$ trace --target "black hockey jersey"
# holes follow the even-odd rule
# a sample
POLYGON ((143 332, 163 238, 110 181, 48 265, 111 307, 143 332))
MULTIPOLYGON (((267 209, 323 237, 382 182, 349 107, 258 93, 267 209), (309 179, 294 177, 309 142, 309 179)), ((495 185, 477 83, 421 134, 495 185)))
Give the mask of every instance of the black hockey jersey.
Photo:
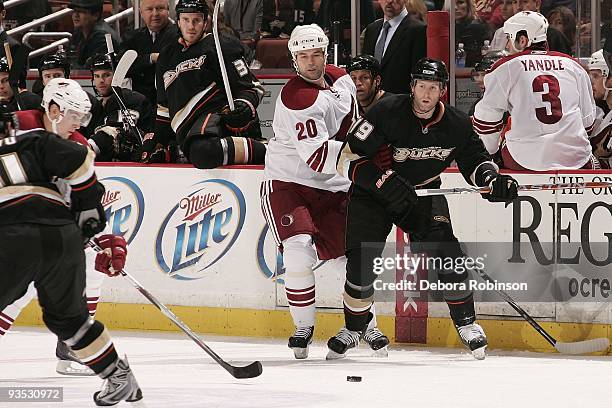
POLYGON ((69 140, 63 140, 58 136, 42 130, 31 130, 16 136, 0 138, 0 225, 31 223, 51 225, 65 225, 75 222, 73 211, 80 211, 94 208, 99 204, 105 188, 97 181, 93 166, 94 154, 91 149, 69 140), (71 186, 70 207, 59 188, 53 181, 55 177, 63 179, 71 186))
MULTIPOLYGON (((126 107, 134 119, 138 128, 142 131, 143 135, 154 130, 154 109, 145 96, 138 92, 124 88, 123 87, 120 91, 120 96, 126 107)), ((101 111, 91 118, 94 121, 97 127, 104 125, 119 126, 125 122, 119 103, 113 93, 102 106, 101 111)))
POLYGON ((439 102, 431 119, 419 119, 413 112, 411 95, 391 95, 382 99, 354 124, 348 135, 338 162, 338 170, 359 186, 371 186, 379 179, 385 169, 381 169, 375 165, 373 160, 380 148, 388 144, 392 152, 391 168, 417 187, 429 184, 430 188, 440 184, 439 176, 455 159, 462 174, 468 183, 475 184, 474 175, 477 168, 480 164, 491 160, 482 142, 473 130, 469 117, 454 107, 439 102))
MULTIPOLYGON (((182 143, 193 122, 206 113, 219 112, 228 104, 212 34, 207 34, 197 43, 185 48, 178 41, 168 45, 159 55, 156 70, 157 101, 158 105, 155 136, 161 144, 167 144, 171 137, 168 127, 168 123, 177 136, 178 142, 182 143)), ((256 108, 263 96, 263 88, 249 69, 245 61, 241 44, 237 39, 219 35, 233 99, 245 99, 256 108)))

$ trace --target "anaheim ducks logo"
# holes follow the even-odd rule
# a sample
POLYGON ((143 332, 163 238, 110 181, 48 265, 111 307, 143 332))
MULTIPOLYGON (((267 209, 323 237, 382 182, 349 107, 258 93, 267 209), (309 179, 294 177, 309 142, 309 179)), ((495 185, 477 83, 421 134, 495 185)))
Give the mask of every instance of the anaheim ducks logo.
POLYGON ((181 73, 192 70, 200 69, 204 63, 207 55, 203 55, 199 57, 187 60, 177 65, 175 69, 166 71, 163 76, 165 90, 166 88, 167 90, 170 85, 181 73))
POLYGON ((422 160, 433 159, 443 161, 447 159, 454 149, 455 148, 427 147, 425 148, 394 148, 393 159, 396 162, 403 162, 409 159, 412 160, 422 160))

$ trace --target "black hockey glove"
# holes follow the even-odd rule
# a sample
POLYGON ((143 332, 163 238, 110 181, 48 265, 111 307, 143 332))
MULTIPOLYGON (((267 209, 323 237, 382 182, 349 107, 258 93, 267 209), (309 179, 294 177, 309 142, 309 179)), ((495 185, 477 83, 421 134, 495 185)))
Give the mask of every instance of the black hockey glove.
POLYGON ((397 226, 402 227, 408 219, 410 213, 418 201, 414 188, 408 181, 392 170, 387 170, 375 183, 373 190, 375 194, 385 206, 387 211, 392 217, 397 226))
POLYGON ((145 164, 158 163, 166 163, 169 161, 167 152, 163 145, 157 142, 155 138, 152 133, 146 134, 142 144, 140 156, 140 162, 145 164))
POLYGON ((502 202, 509 203, 518 197, 518 183, 512 176, 499 174, 488 183, 491 188, 491 192, 481 196, 491 202, 502 202))
POLYGON ((242 99, 233 100, 235 109, 232 111, 227 107, 223 110, 221 114, 223 122, 228 129, 232 132, 242 132, 246 130, 254 119, 255 117, 255 110, 251 103, 242 99))
POLYGON ((96 208, 78 212, 76 216, 76 220, 79 227, 80 228, 85 242, 94 236, 103 231, 106 225, 106 217, 103 205, 99 204, 96 208))

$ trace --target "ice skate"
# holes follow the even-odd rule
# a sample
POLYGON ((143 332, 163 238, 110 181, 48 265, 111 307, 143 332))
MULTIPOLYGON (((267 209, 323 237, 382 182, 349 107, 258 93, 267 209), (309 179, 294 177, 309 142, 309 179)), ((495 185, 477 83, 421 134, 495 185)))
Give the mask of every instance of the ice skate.
POLYGON ((389 341, 388 337, 383 334, 377 327, 372 327, 374 328, 367 329, 363 336, 363 340, 367 343, 374 352, 374 356, 379 357, 388 357, 388 347, 389 341))
POLYGON ((487 338, 481 326, 477 322, 463 326, 457 327, 457 330, 462 341, 470 350, 475 358, 482 361, 486 355, 487 338))
POLYGON ((104 381, 101 391, 96 392, 93 397, 95 404, 99 406, 109 406, 114 405, 123 400, 130 402, 135 402, 141 400, 143 396, 140 388, 133 373, 130 368, 126 357, 123 359, 118 359, 117 366, 114 372, 108 377, 104 381))
POLYGON ((294 355, 296 359, 306 359, 308 356, 309 346, 312 342, 313 335, 314 331, 314 326, 308 326, 304 327, 297 327, 293 335, 289 339, 288 343, 288 347, 294 351, 294 355))
POLYGON ((332 337, 328 340, 327 344, 329 351, 326 357, 327 360, 332 360, 344 358, 347 350, 358 346, 361 335, 361 333, 357 331, 351 331, 343 327, 336 336, 332 337))
POLYGON ((58 359, 56 366, 56 371, 58 374, 75 376, 93 376, 96 374, 90 368, 80 362, 80 361, 68 346, 58 339, 56 347, 56 355, 58 359))

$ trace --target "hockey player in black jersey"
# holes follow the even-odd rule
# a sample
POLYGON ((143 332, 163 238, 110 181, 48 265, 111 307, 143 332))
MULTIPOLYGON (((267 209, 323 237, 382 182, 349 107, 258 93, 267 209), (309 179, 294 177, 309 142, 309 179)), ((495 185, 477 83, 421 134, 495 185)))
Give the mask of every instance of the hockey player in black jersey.
MULTIPOLYGON (((492 192, 483 196, 490 201, 508 203, 517 197, 517 182, 510 176, 500 174, 472 127, 469 117, 455 108, 440 102, 446 90, 448 75, 444 62, 423 58, 414 67, 412 73, 411 94, 389 96, 380 101, 355 123, 349 133, 338 162, 338 171, 353 181, 348 209, 346 241, 347 269, 344 297, 345 328, 328 341, 329 358, 343 357, 347 350, 357 345, 368 318, 368 311, 373 302, 375 275, 372 268, 374 259, 382 255, 382 247, 363 244, 373 242, 384 243, 393 223, 409 234, 413 253, 427 252, 428 257, 465 257, 452 230, 447 202, 444 196, 416 197, 415 188, 436 188, 440 186, 440 174, 455 160, 466 181, 477 186, 492 186, 492 192), (375 157, 380 148, 387 144, 392 151, 391 167, 381 168, 376 165, 375 157)), ((484 358, 487 341, 483 330, 475 321, 474 303, 471 290, 456 290, 443 293, 460 338, 478 359, 484 358)), ((442 269, 437 271, 440 282, 458 283, 467 281, 468 273, 442 269)))
POLYGON ((16 136, 12 116, 2 115, 0 121, 0 234, 0 311, 24 294, 30 283, 34 281, 45 324, 50 330, 73 351, 80 360, 105 380, 102 390, 93 394, 96 405, 113 405, 122 400, 135 401, 142 399, 142 393, 126 359, 120 359, 109 334, 102 323, 90 317, 84 295, 85 285, 85 255, 82 243, 104 229, 106 222, 103 208, 100 201, 105 189, 97 180, 93 165, 94 153, 88 148, 40 129, 26 131, 16 136), (55 177, 64 180, 70 187, 70 205, 55 182, 55 177))
POLYGON ((204 1, 192 0, 180 0, 175 7, 181 36, 178 42, 169 45, 160 52, 156 68, 156 81, 158 92, 158 108, 154 138, 146 140, 142 160, 146 162, 157 161, 159 157, 163 157, 161 149, 169 143, 175 133, 179 146, 186 157, 196 168, 211 168, 231 164, 264 164, 265 146, 260 142, 249 137, 254 121, 257 107, 263 95, 263 88, 246 65, 241 44, 237 39, 220 34, 220 42, 236 110, 229 110, 213 35, 207 32, 209 9, 204 1))
POLYGON ((380 86, 382 80, 380 64, 372 55, 363 54, 355 57, 347 65, 346 70, 355 84, 356 88, 356 94, 359 106, 359 113, 363 115, 382 98, 392 94, 384 91, 380 86))

